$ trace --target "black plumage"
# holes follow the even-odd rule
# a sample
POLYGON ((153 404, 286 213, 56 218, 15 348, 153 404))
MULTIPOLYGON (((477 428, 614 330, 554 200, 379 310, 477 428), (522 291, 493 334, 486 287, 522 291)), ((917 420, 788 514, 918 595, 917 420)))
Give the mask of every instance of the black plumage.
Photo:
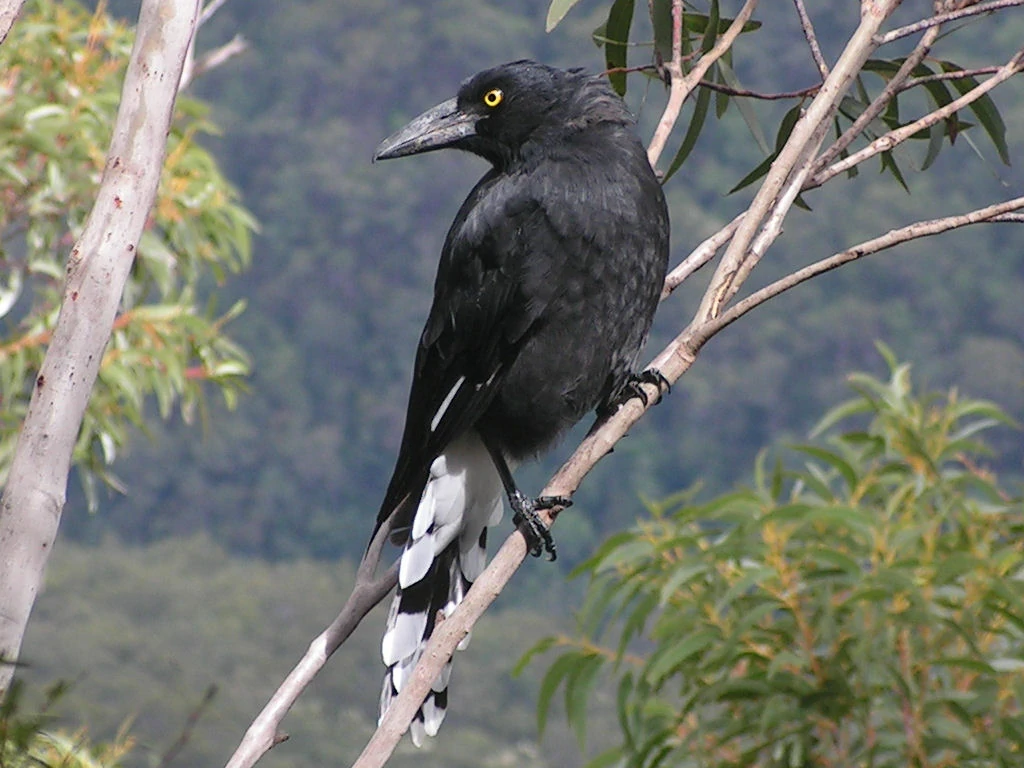
MULTIPOLYGON (((382 714, 418 659, 439 612, 450 613, 485 565, 486 528, 499 522, 505 494, 534 555, 554 546, 534 511, 552 500, 530 500, 516 489, 509 467, 538 454, 591 411, 606 412, 631 391, 629 386, 658 301, 667 265, 669 226, 666 203, 626 106, 604 81, 577 70, 563 71, 525 60, 487 70, 463 82, 457 97, 433 108, 379 145, 375 160, 451 147, 470 151, 493 165, 464 201, 445 239, 434 289, 434 301, 419 343, 400 454, 377 519, 378 528, 394 512, 392 539, 404 546, 399 583, 382 648, 388 669, 381 702, 382 714)), ((447 698, 447 668, 422 707, 413 728, 414 741, 437 732, 447 698)))

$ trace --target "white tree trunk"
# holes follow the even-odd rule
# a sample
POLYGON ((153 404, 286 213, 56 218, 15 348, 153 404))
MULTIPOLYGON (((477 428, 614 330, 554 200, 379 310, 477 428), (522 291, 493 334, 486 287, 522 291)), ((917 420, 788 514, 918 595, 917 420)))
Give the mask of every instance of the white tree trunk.
POLYGON ((0 0, 0 44, 2 44, 15 21, 25 0, 0 0))
MULTIPOLYGON (((0 659, 11 662, 17 658, 26 626, 58 528, 64 501, 72 452, 139 241, 156 194, 164 158, 167 135, 185 55, 196 24, 200 0, 143 0, 133 49, 105 169, 95 204, 81 237, 70 253, 63 303, 51 343, 36 382, 0 506, 0 659)), ((0 696, 8 687, 15 668, 8 663, 0 666, 0 696)))

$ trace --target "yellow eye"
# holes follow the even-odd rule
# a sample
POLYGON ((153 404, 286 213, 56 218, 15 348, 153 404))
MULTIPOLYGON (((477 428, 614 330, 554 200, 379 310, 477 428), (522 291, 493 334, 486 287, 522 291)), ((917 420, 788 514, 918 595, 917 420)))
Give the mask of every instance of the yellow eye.
POLYGON ((497 88, 495 88, 488 91, 483 97, 483 101, 486 106, 490 108, 495 108, 503 101, 503 94, 501 90, 497 88))

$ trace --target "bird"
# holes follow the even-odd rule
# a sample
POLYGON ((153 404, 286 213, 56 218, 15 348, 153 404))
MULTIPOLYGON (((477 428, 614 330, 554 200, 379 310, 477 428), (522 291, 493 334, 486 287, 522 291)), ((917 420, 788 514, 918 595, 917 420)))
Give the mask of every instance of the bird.
MULTIPOLYGON (((401 447, 373 532, 388 523, 392 542, 402 547, 397 585, 381 645, 386 670, 380 702, 381 718, 409 678, 440 617, 449 616, 485 567, 487 531, 501 521, 506 497, 531 555, 556 557, 554 541, 537 511, 572 504, 566 497, 529 498, 519 490, 511 473, 516 466, 539 455, 590 412, 604 418, 632 396, 647 399, 640 382, 667 384, 659 372, 634 370, 659 301, 668 261, 669 217, 663 190, 638 137, 634 117, 606 80, 580 69, 564 70, 525 59, 487 69, 462 81, 456 96, 424 112, 378 145, 374 161, 452 148, 478 155, 491 165, 460 207, 443 243, 430 310, 417 347, 401 447)), ((439 729, 448 704, 449 660, 409 726, 416 746, 439 729)))

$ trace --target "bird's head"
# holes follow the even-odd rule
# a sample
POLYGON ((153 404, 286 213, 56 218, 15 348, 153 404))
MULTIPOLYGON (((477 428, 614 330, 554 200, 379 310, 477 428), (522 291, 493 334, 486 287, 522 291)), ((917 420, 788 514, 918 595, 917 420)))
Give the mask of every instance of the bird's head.
POLYGON ((473 152, 500 168, 519 155, 532 143, 555 140, 598 122, 632 123, 632 118, 621 99, 601 80, 578 70, 561 70, 524 59, 486 70, 464 81, 455 97, 428 110, 382 142, 375 151, 373 160, 394 158, 446 148, 455 148, 473 152))

